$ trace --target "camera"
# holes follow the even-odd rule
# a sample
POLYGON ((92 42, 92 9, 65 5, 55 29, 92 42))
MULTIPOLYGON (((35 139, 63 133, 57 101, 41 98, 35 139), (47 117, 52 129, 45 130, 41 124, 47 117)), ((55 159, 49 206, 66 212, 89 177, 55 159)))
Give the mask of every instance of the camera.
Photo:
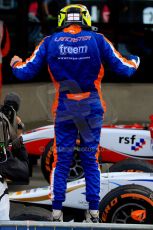
MULTIPOLYGON (((16 139, 16 133, 15 129, 17 129, 18 128, 16 122, 16 112, 18 111, 20 104, 20 100, 19 96, 15 93, 11 93, 7 95, 4 100, 4 106, 3 104, 0 108, 0 163, 7 161, 7 155, 6 150, 9 145, 9 143, 16 139)), ((23 123, 19 124, 19 128, 20 128, 24 125, 22 124, 23 123)))
POLYGON ((9 121, 12 126, 13 126, 15 121, 16 112, 13 107, 13 106, 5 104, 1 107, 1 110, 0 110, 6 117, 9 121))

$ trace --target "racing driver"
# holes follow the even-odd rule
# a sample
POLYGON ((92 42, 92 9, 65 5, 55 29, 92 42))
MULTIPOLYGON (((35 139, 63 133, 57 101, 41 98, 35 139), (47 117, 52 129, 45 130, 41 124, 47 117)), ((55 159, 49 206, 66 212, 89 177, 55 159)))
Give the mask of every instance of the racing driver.
POLYGON ((57 30, 54 34, 43 39, 35 50, 31 57, 24 62, 17 56, 13 57, 10 64, 16 77, 22 80, 27 80, 38 74, 42 66, 47 63, 51 78, 55 85, 56 89, 56 99, 53 108, 55 119, 54 162, 50 178, 51 186, 51 194, 53 213, 52 211, 53 221, 63 221, 62 204, 65 199, 66 185, 70 167, 73 159, 73 150, 79 133, 80 140, 80 156, 84 170, 86 183, 86 199, 89 204, 89 208, 86 214, 86 222, 99 222, 99 214, 98 210, 99 204, 100 182, 100 172, 97 159, 98 153, 98 147, 103 119, 103 114, 105 110, 105 105, 102 98, 101 91, 101 81, 104 75, 104 70, 103 63, 107 62, 111 70, 118 74, 130 77, 135 72, 138 67, 140 62, 139 57, 131 55, 127 60, 117 51, 109 40, 102 34, 92 31, 90 14, 86 6, 77 4, 72 4, 61 9, 58 16, 58 26, 57 30))

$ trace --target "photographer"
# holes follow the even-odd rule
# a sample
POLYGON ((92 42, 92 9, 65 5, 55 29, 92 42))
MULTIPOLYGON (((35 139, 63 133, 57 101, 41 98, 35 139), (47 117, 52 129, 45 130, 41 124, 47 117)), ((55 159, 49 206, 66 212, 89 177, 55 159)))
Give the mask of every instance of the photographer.
POLYGON ((20 118, 16 114, 19 108, 20 104, 20 99, 18 95, 14 93, 11 93, 6 96, 4 100, 4 105, 0 109, 0 166, 0 220, 9 220, 9 213, 10 207, 9 203, 8 190, 6 180, 10 180, 16 183, 21 184, 27 184, 29 179, 28 156, 24 146, 22 136, 21 136, 24 126, 20 118), (10 144, 12 145, 10 148, 10 144))

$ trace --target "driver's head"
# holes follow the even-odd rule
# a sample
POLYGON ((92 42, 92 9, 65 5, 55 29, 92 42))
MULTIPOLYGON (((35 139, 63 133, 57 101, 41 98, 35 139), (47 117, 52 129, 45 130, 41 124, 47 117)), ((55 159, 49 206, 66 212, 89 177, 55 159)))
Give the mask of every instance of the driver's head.
POLYGON ((7 94, 4 99, 4 105, 12 106, 15 111, 17 112, 18 111, 20 107, 20 103, 21 101, 20 97, 17 93, 13 92, 12 92, 8 94, 7 94))
POLYGON ((91 17, 88 10, 86 6, 79 4, 71 4, 61 9, 58 16, 58 27, 65 27, 72 24, 78 24, 82 26, 86 26, 91 27, 91 17))

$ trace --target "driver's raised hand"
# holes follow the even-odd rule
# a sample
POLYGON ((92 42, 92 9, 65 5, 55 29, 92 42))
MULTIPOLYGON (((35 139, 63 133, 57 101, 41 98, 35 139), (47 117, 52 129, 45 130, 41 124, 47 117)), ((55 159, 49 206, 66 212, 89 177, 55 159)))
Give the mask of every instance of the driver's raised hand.
POLYGON ((12 68, 15 64, 15 63, 24 61, 21 59, 23 58, 19 58, 21 57, 15 55, 11 60, 10 65, 12 68))

